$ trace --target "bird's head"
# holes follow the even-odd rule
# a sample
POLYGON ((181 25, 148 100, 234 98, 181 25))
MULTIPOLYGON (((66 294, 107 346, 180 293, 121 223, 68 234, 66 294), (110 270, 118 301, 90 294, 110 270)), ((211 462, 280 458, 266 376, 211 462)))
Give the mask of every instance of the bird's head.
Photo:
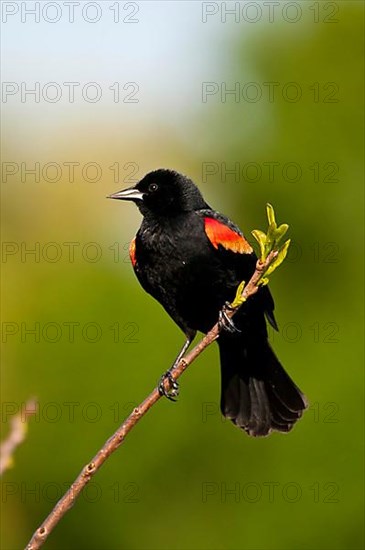
POLYGON ((135 186, 115 193, 108 197, 120 200, 129 200, 135 202, 143 215, 151 214, 165 216, 174 216, 178 213, 208 208, 199 190, 191 179, 175 171, 164 169, 159 169, 145 175, 135 186))

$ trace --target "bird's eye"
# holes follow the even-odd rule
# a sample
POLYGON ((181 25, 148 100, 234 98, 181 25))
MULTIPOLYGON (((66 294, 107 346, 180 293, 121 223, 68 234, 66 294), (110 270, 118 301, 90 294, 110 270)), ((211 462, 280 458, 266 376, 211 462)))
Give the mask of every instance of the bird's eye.
POLYGON ((153 184, 150 184, 148 189, 149 189, 150 192, 154 192, 158 189, 158 185, 155 183, 151 183, 153 184))

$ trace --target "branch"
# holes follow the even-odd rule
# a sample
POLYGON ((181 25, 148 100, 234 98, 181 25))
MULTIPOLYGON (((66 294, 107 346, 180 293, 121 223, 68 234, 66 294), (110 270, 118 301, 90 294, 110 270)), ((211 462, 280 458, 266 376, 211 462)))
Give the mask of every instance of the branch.
MULTIPOLYGON (((132 412, 92 459, 82 470, 79 475, 42 524, 35 532, 25 550, 36 550, 41 547, 55 527, 66 513, 74 504, 83 489, 101 467, 110 455, 117 450, 124 441, 127 435, 161 397, 156 387, 143 402, 137 407, 132 412)), ((255 272, 246 286, 242 289, 244 282, 239 286, 235 300, 226 314, 229 318, 233 317, 244 301, 255 294, 262 284, 267 284, 267 279, 263 278, 269 271, 273 271, 285 257, 279 259, 281 250, 274 249, 278 241, 274 239, 270 246, 268 246, 265 252, 257 262, 255 272)), ((177 366, 171 372, 173 379, 177 380, 183 373, 208 346, 218 338, 220 330, 220 326, 217 322, 213 327, 195 347, 183 357, 177 366)), ((269 225, 268 237, 270 235, 271 219, 268 211, 269 225)), ((164 381, 165 389, 169 389, 169 380, 164 381)))
POLYGON ((27 431, 27 417, 37 413, 37 404, 33 399, 28 401, 27 402, 24 408, 11 418, 10 422, 11 428, 9 433, 5 440, 0 444, 0 476, 13 465, 13 456, 17 448, 25 439, 27 431))

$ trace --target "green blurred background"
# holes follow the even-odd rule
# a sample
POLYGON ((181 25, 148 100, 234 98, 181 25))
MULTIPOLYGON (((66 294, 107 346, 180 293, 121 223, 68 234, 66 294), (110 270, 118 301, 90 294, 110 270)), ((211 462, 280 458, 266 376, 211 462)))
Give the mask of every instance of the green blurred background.
MULTIPOLYGON (((248 235, 253 228, 265 228, 265 202, 273 203, 279 221, 289 223, 293 245, 287 261, 271 280, 281 334, 273 336, 273 344, 284 365, 308 397, 311 406, 292 433, 254 440, 222 420, 218 411, 219 375, 217 347, 210 347, 181 380, 181 396, 177 405, 164 400, 157 404, 110 459, 44 545, 53 550, 171 549, 352 550, 363 548, 363 258, 361 250, 363 219, 363 2, 288 2, 270 3, 241 3, 237 15, 223 15, 235 3, 157 2, 119 3, 119 23, 111 2, 100 2, 101 18, 93 24, 81 17, 82 1, 71 24, 63 2, 58 3, 62 17, 55 23, 47 22, 58 15, 53 6, 36 23, 31 15, 21 22, 21 2, 11 2, 20 9, 3 24, 3 81, 19 83, 58 83, 64 93, 57 103, 16 94, 3 98, 2 271, 2 438, 8 433, 9 417, 32 395, 39 400, 39 416, 30 420, 26 442, 16 451, 14 466, 3 475, 1 547, 5 550, 21 549, 70 483, 136 403, 146 396, 173 358, 184 339, 162 308, 141 290, 129 262, 127 248, 141 221, 136 207, 105 200, 107 194, 127 186, 151 169, 168 166, 188 174, 199 184, 208 202, 237 222, 248 235), (79 90, 88 82, 98 82, 104 95, 94 104, 83 99, 79 90), (73 103, 68 102, 64 82, 79 82, 73 103), (110 85, 120 82, 121 101, 115 103, 110 85), (20 166, 30 169, 39 162, 39 181, 20 166), (74 182, 68 175, 69 162, 76 162, 74 182), (223 93, 239 85, 240 97, 223 93), (122 102, 134 90, 136 103, 122 102), (203 97, 204 82, 212 94, 203 97), (109 167, 119 165, 119 175, 109 167)), ((99 13, 91 8, 86 17, 92 19, 99 13)))

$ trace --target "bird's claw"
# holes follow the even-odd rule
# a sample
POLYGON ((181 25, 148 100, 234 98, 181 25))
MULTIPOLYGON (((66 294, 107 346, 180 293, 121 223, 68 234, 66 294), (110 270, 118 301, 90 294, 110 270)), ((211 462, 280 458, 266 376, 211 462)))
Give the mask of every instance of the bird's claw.
POLYGON ((219 317, 218 322, 220 330, 224 330, 230 333, 238 333, 242 331, 236 327, 232 319, 227 315, 227 311, 232 311, 236 308, 232 308, 228 301, 226 302, 219 313, 219 317))
POLYGON ((158 389, 160 396, 164 396, 175 403, 179 394, 179 385, 177 381, 173 377, 170 371, 163 374, 160 380, 158 385, 158 389), (169 383, 169 387, 166 391, 165 386, 165 380, 167 379, 169 383))

